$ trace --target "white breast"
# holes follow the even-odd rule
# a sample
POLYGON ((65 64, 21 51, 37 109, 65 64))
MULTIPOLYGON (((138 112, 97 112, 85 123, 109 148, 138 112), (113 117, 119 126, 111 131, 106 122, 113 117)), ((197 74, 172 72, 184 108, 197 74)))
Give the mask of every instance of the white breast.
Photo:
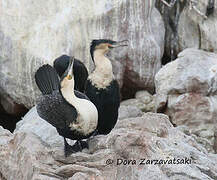
POLYGON ((85 135, 87 135, 91 133, 96 129, 98 121, 98 112, 94 104, 91 102, 85 99, 82 99, 76 98, 76 100, 74 99, 73 98, 73 102, 71 102, 71 103, 76 109, 78 113, 78 117, 76 121, 70 124, 71 129, 74 130, 74 129, 80 132, 85 135))
POLYGON ((110 60, 103 55, 99 56, 95 56, 95 68, 94 72, 90 74, 88 78, 94 86, 98 88, 99 89, 104 89, 108 86, 109 86, 114 77, 113 74, 112 68, 112 64, 111 64, 110 60))
POLYGON ((61 89, 62 94, 66 101, 67 101, 73 106, 74 106, 77 111, 78 115, 77 120, 70 124, 70 128, 73 130, 74 130, 78 131, 84 135, 87 135, 91 133, 96 129, 98 121, 98 112, 95 106, 91 101, 84 99, 77 98, 74 93, 74 81, 68 81, 61 89))

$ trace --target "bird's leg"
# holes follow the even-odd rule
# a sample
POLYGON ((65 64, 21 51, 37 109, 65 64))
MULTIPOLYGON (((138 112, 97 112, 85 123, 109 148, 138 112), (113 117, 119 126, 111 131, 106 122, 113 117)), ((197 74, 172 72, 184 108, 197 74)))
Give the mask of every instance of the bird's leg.
POLYGON ((160 1, 163 3, 167 6, 171 8, 173 7, 176 2, 176 0, 171 0, 171 2, 169 4, 167 1, 163 0, 160 1))
POLYGON ((80 141, 81 148, 84 149, 86 148, 89 149, 89 145, 88 145, 87 141, 80 141))
POLYGON ((76 143, 78 144, 78 147, 81 152, 82 150, 81 141, 78 140, 76 143))
POLYGON ((79 152, 83 150, 85 148, 87 148, 88 150, 89 147, 87 142, 86 141, 82 141, 80 140, 76 141, 74 145, 72 145, 72 146, 68 144, 65 138, 64 139, 64 149, 65 157, 67 157, 73 153, 79 152))
POLYGON ((69 145, 66 140, 66 138, 64 138, 64 153, 65 157, 67 157, 73 153, 77 152, 75 150, 74 152, 73 146, 69 145))
POLYGON ((190 10, 193 9, 194 11, 205 19, 207 19, 207 16, 199 10, 196 6, 196 4, 199 2, 196 0, 190 0, 190 4, 189 8, 190 10))
POLYGON ((88 149, 89 147, 87 142, 85 141, 78 140, 73 146, 77 151, 81 151, 86 148, 88 149))

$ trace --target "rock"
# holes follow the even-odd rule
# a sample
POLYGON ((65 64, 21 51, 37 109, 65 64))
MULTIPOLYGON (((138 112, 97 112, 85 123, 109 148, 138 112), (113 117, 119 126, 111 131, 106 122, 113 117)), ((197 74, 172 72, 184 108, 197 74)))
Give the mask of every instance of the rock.
MULTIPOLYGON (((136 94, 134 99, 128 99, 121 102, 121 105, 124 106, 129 106, 133 107, 131 109, 135 108, 135 106, 138 110, 139 109, 143 112, 154 112, 155 110, 155 96, 153 96, 147 91, 138 91, 136 94)), ((133 112, 130 114, 135 113, 137 113, 135 112, 137 111, 133 112)), ((135 117, 134 115, 133 117, 135 117)))
POLYGON ((63 138, 60 136, 59 135, 54 127, 41 118, 39 117, 37 112, 36 107, 33 107, 24 117, 22 120, 17 123, 16 128, 14 132, 16 133, 21 132, 26 132, 26 133, 30 132, 40 137, 41 137, 42 141, 46 142, 48 144, 53 147, 59 146, 63 146, 63 138))
POLYGON ((66 158, 63 155, 63 147, 51 146, 42 140, 43 134, 40 137, 30 132, 17 131, 14 135, 0 127, 0 135, 4 142, 0 140, 0 159, 2 163, 0 165, 0 174, 6 179, 15 179, 19 180, 32 179, 62 179, 66 178, 71 179, 109 179, 122 179, 126 177, 129 179, 142 179, 146 176, 151 179, 176 179, 217 179, 217 170, 216 166, 217 156, 209 153, 191 137, 186 135, 172 126, 167 116, 162 114, 146 113, 141 117, 124 119, 118 122, 117 125, 110 134, 105 136, 101 135, 89 139, 89 150, 86 149, 81 152, 76 153, 66 158), (177 159, 183 159, 183 164, 170 164, 174 162, 178 163, 177 159), (167 160, 168 164, 154 164, 157 159, 159 163, 167 160))
MULTIPOLYGON (((174 60, 180 51, 178 39, 178 26, 180 14, 183 10, 185 6, 187 1, 176 1, 176 2, 172 8, 168 7, 160 0, 156 0, 156 7, 160 12, 163 18, 165 26, 165 31, 166 29, 165 36, 165 45, 164 56, 162 60, 162 63, 165 64, 171 61, 172 60, 174 60)), ((169 2, 173 2, 171 1, 166 1, 169 2)))
POLYGON ((214 150, 217 155, 217 130, 215 128, 214 137, 214 150))
MULTIPOLYGON (((165 53, 163 63, 166 63, 173 60, 177 57, 178 53, 187 48, 197 48, 207 50, 205 51, 217 52, 216 44, 217 40, 213 34, 216 34, 217 15, 216 11, 210 14, 207 19, 206 19, 198 13, 192 8, 190 6, 190 0, 184 1, 176 1, 175 5, 171 8, 164 5, 161 0, 157 0, 156 5, 157 9, 161 12, 165 25, 166 32, 165 35, 165 53)), ((208 9, 209 2, 214 2, 214 9, 216 9, 217 5, 214 1, 210 0, 198 0, 194 2, 195 8, 201 12, 201 14, 206 14, 208 9)), ((170 0, 166 2, 171 2, 170 0)))
POLYGON ((6 96, 1 96, 0 99, 0 103, 3 109, 3 110, 0 110, 0 112, 4 110, 4 111, 11 115, 18 116, 19 116, 27 112, 27 110, 24 105, 15 103, 10 97, 6 96))
POLYGON ((121 105, 119 109, 119 116, 118 118, 119 120, 129 118, 142 116, 142 112, 137 106, 129 105, 121 105))
POLYGON ((121 86, 126 79, 131 82, 129 89, 141 87, 153 91, 154 87, 154 76, 161 66, 161 58, 163 54, 164 40, 164 25, 161 17, 159 13, 154 7, 154 1, 147 1, 139 0, 133 1, 127 0, 123 0, 116 2, 103 0, 99 3, 95 0, 90 0, 87 6, 86 2, 72 2, 69 0, 63 2, 39 1, 35 2, 22 0, 15 4, 10 0, 6 0, 0 7, 0 90, 1 94, 8 95, 18 104, 24 104, 27 108, 31 108, 35 103, 36 98, 39 93, 34 80, 34 74, 38 67, 45 63, 51 64, 54 59, 62 54, 73 55, 84 62, 91 72, 93 65, 89 51, 89 44, 92 39, 101 38, 108 38, 116 40, 129 39, 129 44, 128 48, 118 48, 110 55, 113 63, 115 74, 121 86))
MULTIPOLYGON (((217 15, 216 11, 207 18, 209 19, 205 19, 194 11, 190 10, 189 7, 183 10, 180 16, 180 19, 178 25, 178 34, 180 50, 184 50, 186 48, 200 48, 206 50, 206 51, 217 52, 217 40, 215 36, 212 35, 217 33, 217 31, 215 27, 217 24, 217 15)), ((203 14, 206 14, 207 7, 209 0, 199 0, 196 6, 203 14)), ((217 8, 217 4, 215 3, 214 2, 215 9, 217 8)))
MULTIPOLYGON (((91 179, 95 179, 95 177, 94 176, 90 177, 89 175, 84 173, 79 172, 77 173, 76 173, 70 178, 67 180, 88 180, 90 178, 91 179)), ((100 180, 99 177, 98 179, 100 180)))
POLYGON ((216 116, 217 110, 217 90, 217 78, 216 74, 217 62, 217 55, 213 53, 206 52, 201 50, 193 49, 186 49, 178 55, 178 58, 174 61, 166 65, 159 71, 155 77, 157 106, 157 111, 166 113, 170 118, 170 119, 173 124, 178 126, 183 125, 187 126, 191 133, 192 133, 199 137, 198 142, 200 138, 206 138, 209 143, 205 143, 208 150, 213 152, 214 136, 214 128, 217 124, 217 120, 216 116))
POLYGON ((18 133, 13 135, 7 131, 0 128, 0 134, 1 138, 0 139, 4 139, 4 143, 0 142, 0 158, 1 162, 0 169, 0 173, 3 178, 9 180, 15 179, 19 180, 36 179, 41 176, 45 177, 39 179, 48 179, 54 177, 60 177, 52 173, 53 169, 59 164, 53 160, 46 143, 41 141, 38 137, 30 133, 29 134, 25 133, 18 133))

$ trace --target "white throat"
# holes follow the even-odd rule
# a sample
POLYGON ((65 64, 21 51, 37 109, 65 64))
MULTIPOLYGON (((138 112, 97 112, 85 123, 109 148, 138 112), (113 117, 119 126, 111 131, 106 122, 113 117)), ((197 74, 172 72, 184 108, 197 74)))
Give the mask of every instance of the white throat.
POLYGON ((96 86, 98 89, 102 89, 106 88, 110 84, 114 77, 112 69, 112 65, 110 61, 107 57, 104 56, 104 50, 98 49, 94 51, 94 55, 95 69, 89 76, 88 78, 91 80, 92 84, 96 86))

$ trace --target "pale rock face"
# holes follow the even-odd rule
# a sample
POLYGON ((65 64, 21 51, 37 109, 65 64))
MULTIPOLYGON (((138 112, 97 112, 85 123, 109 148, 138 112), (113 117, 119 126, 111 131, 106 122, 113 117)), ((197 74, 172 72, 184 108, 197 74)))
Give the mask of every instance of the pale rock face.
POLYGON ((16 133, 19 132, 30 132, 40 137, 41 137, 42 140, 51 146, 55 147, 56 146, 63 146, 63 139, 57 132, 56 128, 41 118, 39 116, 37 112, 36 107, 33 107, 23 118, 23 119, 16 124, 16 128, 14 132, 16 133))
MULTIPOLYGON (((203 17, 199 15, 195 12, 191 10, 190 11, 188 6, 182 12, 180 16, 180 18, 178 26, 178 32, 180 49, 181 51, 186 48, 200 48, 209 51, 213 52, 217 52, 217 40, 215 36, 213 35, 217 33, 217 13, 214 9, 214 13, 207 18, 209 19, 204 19, 203 17)), ((209 0, 198 0, 197 7, 201 12, 205 14, 206 13, 206 9, 209 0)), ((217 4, 215 2, 215 9, 217 8, 217 4)))
MULTIPOLYGON (((139 115, 136 110, 132 110, 134 109, 138 109, 142 112, 154 112, 155 110, 155 99, 156 99, 155 95, 151 95, 148 91, 139 91, 135 93, 135 98, 125 100, 121 102, 122 107, 126 107, 125 108, 129 106, 130 107, 128 111, 129 111, 129 115, 133 117, 136 117, 132 114, 137 114, 137 118, 139 115)), ((122 115, 121 113, 120 115, 122 115)))
POLYGON ((214 128, 217 124, 217 90, 217 75, 216 77, 217 69, 217 55, 213 53, 209 53, 201 50, 193 49, 186 49, 178 55, 178 58, 174 61, 166 65, 159 71, 155 77, 156 91, 156 110, 165 113, 169 116, 172 123, 178 126, 185 126, 184 130, 186 129, 197 136, 199 141, 210 151, 213 152, 214 138, 214 128), (202 143, 201 138, 205 138, 202 143))
MULTIPOLYGON (((145 113, 142 117, 127 118, 120 120, 110 134, 105 136, 97 136, 89 139, 89 150, 85 149, 81 152, 73 154, 67 158, 64 157, 63 146, 48 145, 47 142, 42 140, 46 135, 46 131, 39 136, 33 133, 19 130, 14 134, 12 134, 0 127, 0 150, 0 175, 6 179, 10 180, 49 179, 97 179, 101 180, 108 179, 144 179, 145 176, 149 179, 160 179, 164 180, 171 179, 217 179, 217 170, 216 166, 217 156, 213 154, 209 154, 206 150, 191 137, 174 128, 165 114, 145 113), (148 164, 139 165, 141 159, 152 160, 172 160, 175 158, 190 158, 189 164, 164 164, 148 164), (123 164, 124 159, 126 164, 126 159, 131 160, 135 160, 136 165, 131 162, 128 166, 123 164), (109 158, 112 164, 105 165, 109 158), (117 163, 123 163, 117 166, 117 163)), ((148 161, 143 162, 148 163, 148 161)))
MULTIPOLYGON (((175 6, 171 8, 164 5, 161 0, 157 0, 156 6, 162 14, 165 24, 166 29, 165 40, 165 49, 166 55, 174 59, 178 54, 178 53, 187 48, 198 48, 206 50, 212 52, 217 52, 217 39, 215 35, 217 32, 217 14, 216 10, 206 19, 195 11, 190 8, 190 0, 177 0, 175 6)), ((195 6, 202 14, 206 14, 208 4, 210 0, 199 0, 195 1, 195 6)), ((215 10, 217 7, 217 3, 214 2, 215 10)), ((170 59, 166 60, 170 62, 170 59)), ((169 2, 171 1, 166 1, 169 2)))
POLYGON ((73 55, 84 62, 91 72, 93 65, 89 51, 89 46, 92 39, 105 38, 116 40, 128 39, 130 43, 128 47, 118 49, 111 53, 111 59, 113 63, 115 74, 122 86, 124 75, 129 81, 134 82, 133 87, 141 87, 152 90, 154 89, 154 76, 161 66, 160 60, 163 54, 164 38, 164 26, 160 15, 154 7, 155 1, 148 1, 138 0, 134 1, 126 0, 117 1, 91 0, 87 2, 66 0, 64 2, 56 1, 31 1, 23 0, 15 2, 11 0, 6 0, 0 4, 0 85, 1 93, 10 95, 15 102, 22 104, 29 108, 35 104, 35 100, 39 93, 36 87, 34 79, 34 74, 38 67, 45 63, 51 64, 54 59, 62 54, 66 54, 73 55))

